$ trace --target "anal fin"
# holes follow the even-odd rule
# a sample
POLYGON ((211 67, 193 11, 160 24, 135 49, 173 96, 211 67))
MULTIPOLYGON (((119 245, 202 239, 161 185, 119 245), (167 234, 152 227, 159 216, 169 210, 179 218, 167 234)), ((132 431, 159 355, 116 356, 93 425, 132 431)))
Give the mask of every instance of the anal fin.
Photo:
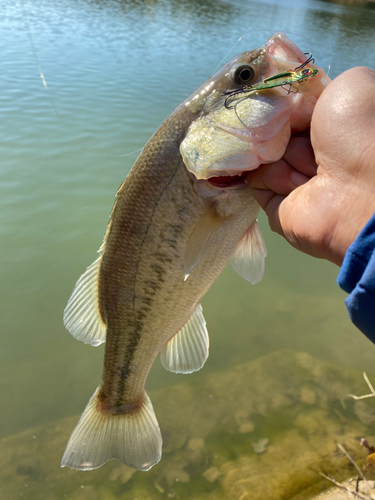
POLYGON ((231 264, 236 273, 237 273, 253 285, 259 282, 263 278, 265 265, 265 259, 267 252, 265 244, 257 221, 255 221, 242 238, 238 244, 231 260, 231 264))
POLYGON ((203 314, 201 305, 198 305, 194 312, 186 324, 166 343, 161 352, 161 362, 165 369, 175 373, 191 373, 202 368, 208 356, 209 346, 209 339, 205 320, 203 314))

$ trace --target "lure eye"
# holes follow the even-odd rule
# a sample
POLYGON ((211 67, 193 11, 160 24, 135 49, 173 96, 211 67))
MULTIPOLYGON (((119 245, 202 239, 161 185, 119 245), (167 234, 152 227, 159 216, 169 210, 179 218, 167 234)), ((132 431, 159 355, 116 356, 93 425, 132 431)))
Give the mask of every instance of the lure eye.
POLYGON ((241 85, 249 83, 254 77, 255 76, 255 72, 253 67, 247 64, 243 64, 234 69, 233 78, 236 83, 241 85))

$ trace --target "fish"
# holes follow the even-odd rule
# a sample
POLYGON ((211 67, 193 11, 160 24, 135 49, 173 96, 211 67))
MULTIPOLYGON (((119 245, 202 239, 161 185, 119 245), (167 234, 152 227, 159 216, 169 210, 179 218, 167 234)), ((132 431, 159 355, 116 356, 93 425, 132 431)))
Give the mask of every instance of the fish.
POLYGON ((293 83, 298 91, 290 93, 279 87, 264 89, 236 98, 229 108, 225 106, 228 93, 263 81, 281 72, 290 71, 305 62, 305 54, 281 32, 274 34, 259 48, 241 53, 225 64, 169 115, 148 142, 118 191, 98 257, 79 278, 64 312, 64 325, 77 340, 96 346, 106 341, 102 380, 71 434, 60 466, 78 470, 92 470, 115 458, 136 470, 148 470, 162 458, 162 437, 152 404, 144 388, 148 373, 158 354, 164 367, 173 373, 190 373, 201 369, 208 357, 209 339, 201 304, 202 299, 230 260, 237 273, 254 285, 263 278, 266 249, 257 221, 259 207, 246 184, 246 172, 282 158, 292 132, 308 129, 316 101, 329 80, 323 69, 314 66, 318 73, 311 79, 293 83))

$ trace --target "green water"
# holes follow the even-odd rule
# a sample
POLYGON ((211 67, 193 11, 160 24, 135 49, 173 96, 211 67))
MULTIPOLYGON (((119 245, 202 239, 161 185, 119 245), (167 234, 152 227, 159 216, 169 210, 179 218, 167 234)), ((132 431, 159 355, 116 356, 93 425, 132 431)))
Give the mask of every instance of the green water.
MULTIPOLYGON (((139 150, 167 115, 215 70, 241 36, 246 35, 230 54, 261 45, 274 30, 295 34, 294 38, 303 51, 311 52, 332 77, 353 66, 364 65, 375 68, 375 3, 342 5, 316 0, 246 1, 160 0, 138 1, 102 0, 40 0, 2 0, 0 22, 1 63, 0 82, 0 207, 1 262, 0 437, 5 437, 80 413, 101 379, 103 347, 95 349, 74 340, 62 326, 62 313, 77 278, 97 256, 116 191, 133 164, 139 150), (48 88, 44 87, 40 74, 44 75, 48 88)), ((203 306, 211 340, 209 359, 201 372, 185 377, 166 373, 157 359, 146 385, 149 392, 177 384, 199 383, 200 376, 221 371, 285 348, 303 352, 346 369, 364 370, 374 375, 375 347, 349 323, 343 301, 346 295, 334 284, 339 268, 298 253, 268 229, 265 217, 259 217, 268 250, 265 278, 253 288, 228 267, 204 299, 203 306)))

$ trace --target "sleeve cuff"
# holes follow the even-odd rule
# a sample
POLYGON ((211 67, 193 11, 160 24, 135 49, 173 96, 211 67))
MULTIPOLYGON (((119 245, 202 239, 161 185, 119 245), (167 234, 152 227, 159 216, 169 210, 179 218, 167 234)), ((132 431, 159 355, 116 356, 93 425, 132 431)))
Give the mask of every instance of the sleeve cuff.
POLYGON ((337 279, 338 286, 348 293, 351 293, 361 278, 375 249, 375 213, 346 252, 342 266, 337 279))
POLYGON ((375 215, 374 215, 355 240, 346 253, 343 264, 337 279, 338 285, 349 294, 345 301, 350 318, 354 325, 366 335, 371 341, 375 343, 375 215))

